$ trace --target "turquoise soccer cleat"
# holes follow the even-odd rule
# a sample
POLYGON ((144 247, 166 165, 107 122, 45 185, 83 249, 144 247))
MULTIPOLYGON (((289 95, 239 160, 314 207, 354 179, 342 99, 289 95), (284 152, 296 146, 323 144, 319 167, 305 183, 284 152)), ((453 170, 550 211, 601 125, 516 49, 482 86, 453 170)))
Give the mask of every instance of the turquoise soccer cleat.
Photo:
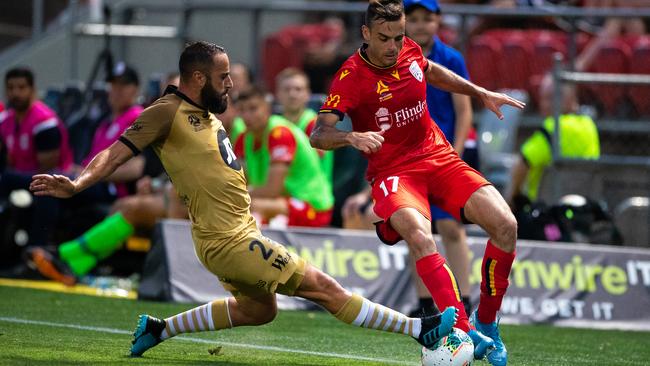
POLYGON ((468 333, 474 345, 474 359, 481 360, 485 358, 487 351, 494 348, 494 341, 480 332, 475 329, 471 329, 468 333))
POLYGON ((421 331, 419 337, 415 339, 422 345, 427 348, 432 349, 439 340, 451 333, 458 317, 457 312, 458 311, 455 307, 449 306, 442 313, 431 316, 425 316, 421 318, 421 331))
POLYGON ((164 320, 158 319, 145 314, 139 316, 137 326, 133 334, 134 338, 132 341, 131 356, 137 357, 141 356, 144 352, 162 342, 160 336, 166 325, 164 320))
POLYGON ((479 332, 493 340, 493 347, 487 348, 486 353, 487 359, 490 364, 494 366, 507 366, 507 349, 500 336, 497 321, 488 324, 482 323, 478 320, 476 311, 474 311, 470 318, 470 322, 476 329, 479 332))

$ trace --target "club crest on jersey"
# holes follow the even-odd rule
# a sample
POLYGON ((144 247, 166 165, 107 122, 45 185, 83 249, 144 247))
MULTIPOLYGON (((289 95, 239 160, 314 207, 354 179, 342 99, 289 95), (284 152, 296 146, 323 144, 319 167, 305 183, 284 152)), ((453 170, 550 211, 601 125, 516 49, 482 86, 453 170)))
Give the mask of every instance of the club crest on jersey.
POLYGON ((377 83, 377 87, 376 91, 379 96, 379 102, 383 102, 392 98, 393 96, 391 92, 390 94, 390 88, 381 80, 380 79, 377 83))
POLYGON ((188 114, 188 120, 190 124, 193 128, 195 132, 205 129, 205 126, 201 123, 200 118, 194 115, 190 114, 189 116, 188 114))
POLYGON ((377 126, 382 130, 387 130, 391 128, 393 124, 393 117, 387 108, 382 107, 380 108, 379 108, 375 114, 375 118, 377 126))
POLYGON ((420 82, 422 82, 423 78, 423 73, 421 69, 416 61, 413 61, 410 66, 409 69, 409 70, 413 76, 414 77, 420 82))

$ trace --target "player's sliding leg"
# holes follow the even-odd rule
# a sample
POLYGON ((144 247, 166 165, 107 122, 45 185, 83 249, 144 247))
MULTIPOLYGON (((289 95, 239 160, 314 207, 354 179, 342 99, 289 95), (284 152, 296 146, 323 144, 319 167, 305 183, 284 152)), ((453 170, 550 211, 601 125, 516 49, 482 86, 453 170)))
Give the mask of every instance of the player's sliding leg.
POLYGON ((487 352, 488 361, 493 365, 499 366, 507 364, 507 350, 500 336, 496 317, 509 284, 508 279, 514 258, 517 232, 517 223, 509 208, 501 196, 493 186, 484 186, 472 194, 465 206, 465 214, 468 219, 479 225, 488 232, 490 239, 487 244, 481 267, 482 275, 480 302, 477 311, 472 314, 472 324, 480 331, 495 340, 495 349, 487 352))
POLYGON ((131 349, 131 356, 140 356, 147 350, 165 340, 180 334, 219 330, 238 326, 266 324, 274 319, 277 312, 277 305, 273 293, 253 298, 241 296, 236 299, 232 297, 213 301, 179 314, 167 318, 163 320, 147 315, 141 315, 138 320, 131 349))
POLYGON ((456 321, 456 309, 452 307, 446 309, 440 314, 419 318, 411 318, 399 312, 379 304, 374 303, 356 294, 352 294, 339 285, 334 279, 312 266, 308 266, 303 280, 294 295, 310 300, 322 306, 340 320, 350 325, 408 335, 412 337, 424 346, 430 348, 441 338, 450 333, 456 321))

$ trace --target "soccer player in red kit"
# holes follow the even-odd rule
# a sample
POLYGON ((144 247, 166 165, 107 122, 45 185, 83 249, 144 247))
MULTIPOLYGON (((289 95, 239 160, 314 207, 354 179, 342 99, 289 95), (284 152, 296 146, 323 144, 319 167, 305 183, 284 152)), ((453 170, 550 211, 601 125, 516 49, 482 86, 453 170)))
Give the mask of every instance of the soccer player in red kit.
POLYGON ((475 85, 425 58, 419 46, 405 36, 405 18, 402 3, 398 0, 379 0, 369 4, 362 33, 366 43, 344 63, 334 77, 329 96, 320 111, 316 127, 310 137, 312 146, 321 149, 332 149, 350 145, 362 151, 369 161, 367 179, 372 187, 375 213, 384 220, 377 224, 377 235, 388 245, 404 239, 416 259, 417 271, 439 308, 456 307, 460 313, 457 326, 472 336, 475 344, 475 357, 482 358, 486 355, 492 365, 506 365, 507 353, 498 331, 496 317, 508 285, 508 278, 515 255, 516 221, 501 195, 487 180, 460 159, 429 115, 426 100, 426 83, 447 91, 478 97, 488 109, 503 119, 499 108, 505 104, 523 109, 524 104, 506 95, 492 92, 475 85), (482 265, 481 297, 478 311, 472 314, 472 328, 463 307, 459 291, 451 271, 437 250, 431 231, 429 201, 457 217, 480 225, 490 235, 482 265), (347 113, 353 124, 353 132, 339 131, 335 125, 347 113))

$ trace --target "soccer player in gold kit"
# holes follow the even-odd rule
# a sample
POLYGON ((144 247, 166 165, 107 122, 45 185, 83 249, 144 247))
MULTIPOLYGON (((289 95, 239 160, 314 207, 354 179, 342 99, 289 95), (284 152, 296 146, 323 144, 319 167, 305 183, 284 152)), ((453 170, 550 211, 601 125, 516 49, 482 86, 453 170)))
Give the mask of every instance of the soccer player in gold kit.
MULTIPOLYGON (((160 158, 179 195, 188 207, 196 254, 205 267, 218 277, 224 287, 232 293, 232 297, 217 300, 164 319, 141 314, 135 331, 131 355, 137 356, 166 339, 182 333, 216 330, 246 325, 261 325, 273 320, 277 312, 276 293, 305 298, 320 305, 340 320, 352 325, 409 335, 426 347, 431 347, 441 338, 449 333, 455 323, 457 309, 449 306, 442 314, 420 318, 412 318, 345 290, 334 279, 286 250, 284 246, 263 236, 250 213, 250 198, 247 192, 245 176, 222 124, 214 115, 225 112, 232 83, 229 73, 229 59, 223 47, 200 41, 187 45, 180 57, 179 65, 181 80, 178 88, 168 87, 165 95, 145 110, 117 142, 98 154, 74 182, 65 176, 43 174, 34 176, 30 189, 36 194, 67 198, 102 180, 147 146, 151 146, 160 158)), ((88 242, 83 249, 93 255, 95 248, 88 242)))

